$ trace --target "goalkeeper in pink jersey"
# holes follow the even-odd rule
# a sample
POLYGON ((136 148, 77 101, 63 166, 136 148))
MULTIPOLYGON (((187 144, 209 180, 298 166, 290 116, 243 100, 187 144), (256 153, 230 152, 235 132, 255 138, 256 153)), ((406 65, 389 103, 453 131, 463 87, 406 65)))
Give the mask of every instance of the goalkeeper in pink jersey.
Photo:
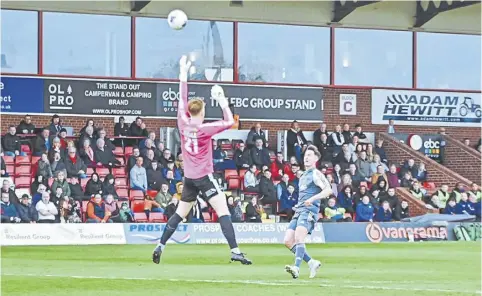
POLYGON ((241 253, 238 247, 225 195, 219 187, 218 183, 213 177, 212 137, 217 134, 232 127, 234 120, 228 101, 225 97, 222 89, 219 85, 212 86, 211 95, 223 110, 223 120, 210 123, 203 123, 205 115, 205 104, 203 100, 194 98, 188 102, 188 94, 187 77, 191 64, 184 55, 180 61, 180 99, 178 107, 178 124, 181 136, 181 146, 185 170, 182 195, 175 214, 169 219, 160 240, 153 252, 152 258, 154 263, 159 264, 161 255, 169 239, 189 212, 196 201, 198 195, 211 204, 218 216, 222 231, 231 249, 231 261, 237 261, 248 265, 253 263, 241 253))

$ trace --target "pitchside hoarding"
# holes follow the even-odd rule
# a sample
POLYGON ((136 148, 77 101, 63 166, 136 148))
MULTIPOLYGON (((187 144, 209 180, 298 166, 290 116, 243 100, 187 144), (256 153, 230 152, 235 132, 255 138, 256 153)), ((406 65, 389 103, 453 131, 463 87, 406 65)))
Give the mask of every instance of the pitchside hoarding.
POLYGON ((399 90, 373 89, 371 98, 372 108, 372 124, 388 124, 388 120, 394 120, 396 125, 452 126, 469 127, 480 127, 482 114, 481 105, 481 93, 468 93, 433 91, 415 91, 399 90))
MULTIPOLYGON (((11 112, 72 114, 118 116, 156 116, 168 118, 176 118, 179 96, 179 83, 172 83, 129 81, 99 80, 10 77, 2 77, 2 84, 9 86, 7 91, 2 91, 2 111, 7 108, 11 112), (16 101, 21 103, 7 105, 3 103, 11 101, 13 97, 16 101), (7 95, 4 100, 3 92, 7 95)), ((250 120, 319 121, 323 120, 323 88, 258 86, 244 85, 221 84, 228 99, 242 120, 250 120)), ((222 117, 222 113, 218 105, 210 96, 210 91, 213 84, 189 83, 189 98, 200 97, 206 102, 206 119, 217 119, 222 117)))

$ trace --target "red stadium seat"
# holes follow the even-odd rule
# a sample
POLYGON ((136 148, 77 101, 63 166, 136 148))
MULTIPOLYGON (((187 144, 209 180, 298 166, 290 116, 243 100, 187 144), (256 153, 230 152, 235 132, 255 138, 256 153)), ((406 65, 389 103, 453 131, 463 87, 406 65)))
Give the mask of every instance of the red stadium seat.
POLYGON ((115 178, 124 178, 126 177, 125 168, 113 168, 112 171, 115 178))
POLYGON ((115 188, 118 189, 126 189, 128 188, 127 183, 127 179, 125 178, 117 178, 116 176, 115 183, 115 188))
POLYGON ((232 144, 229 142, 221 144, 221 149, 224 150, 231 150, 232 148, 232 144))
POLYGON ((99 177, 103 178, 104 177, 108 175, 110 173, 108 168, 97 168, 96 171, 98 173, 99 177))
POLYGON ((147 190, 147 195, 153 198, 155 198, 158 192, 159 191, 153 190, 147 190))
POLYGON ((127 198, 129 197, 128 190, 124 188, 121 188, 117 189, 116 187, 116 191, 120 199, 121 198, 127 198))
POLYGON ((90 181, 90 178, 82 178, 84 179, 80 179, 80 183, 83 191, 84 190, 85 190, 86 185, 89 179, 90 181))
POLYGON ((31 168, 30 164, 29 166, 22 165, 15 168, 15 176, 30 176, 31 174, 31 168))
POLYGON ((212 222, 211 217, 211 215, 207 212, 202 212, 203 216, 205 222, 212 222))
POLYGON ((138 213, 140 212, 144 213, 144 201, 142 200, 135 200, 131 202, 131 208, 134 213, 138 213))
POLYGON ((116 147, 113 153, 114 153, 115 156, 122 156, 124 155, 124 151, 122 147, 116 147))
POLYGON ((49 187, 51 187, 54 181, 54 178, 50 178, 49 177, 48 182, 49 187))
POLYGON ((3 158, 5 162, 6 165, 13 165, 15 162, 15 158, 11 156, 4 155, 3 158))
POLYGON ((87 168, 86 174, 90 177, 94 172, 94 169, 92 168, 87 168))
POLYGON ((32 158, 31 163, 33 164, 37 164, 38 162, 41 158, 40 156, 32 156, 32 158))
POLYGON ((133 147, 125 147, 125 150, 124 155, 127 156, 132 155, 133 153, 133 147))
POLYGON ((87 210, 87 205, 89 201, 82 201, 82 212, 86 212, 87 210))
POLYGON ((151 212, 149 216, 149 222, 160 223, 162 223, 167 222, 167 218, 164 214, 156 212, 151 212))
POLYGON ((15 164, 16 166, 25 165, 29 165, 31 164, 30 160, 31 161, 29 156, 16 156, 15 160, 15 164))
POLYGON ((130 190, 129 195, 129 200, 144 200, 144 195, 142 191, 138 190, 130 190))
POLYGON ((241 179, 244 178, 245 173, 249 170, 245 169, 241 169, 239 172, 239 176, 241 179))
POLYGON ((10 176, 14 176, 14 172, 15 168, 14 165, 7 165, 6 168, 6 170, 9 175, 10 176))
POLYGON ((31 150, 30 151, 30 146, 28 145, 21 145, 21 151, 27 153, 25 154, 30 154, 31 150))
POLYGON ((125 166, 125 162, 124 157, 116 157, 116 159, 120 164, 120 166, 125 166))
POLYGON ((30 176, 26 177, 20 177, 16 178, 14 182, 15 184, 15 188, 30 188, 30 187, 32 180, 30 176))
POLYGON ((148 220, 146 215, 143 211, 142 213, 134 213, 134 218, 136 222, 140 223, 144 223, 148 222, 148 220))
POLYGON ((228 190, 239 190, 240 188, 240 179, 236 170, 227 169, 226 171, 225 169, 225 179, 227 180, 228 186, 228 190))

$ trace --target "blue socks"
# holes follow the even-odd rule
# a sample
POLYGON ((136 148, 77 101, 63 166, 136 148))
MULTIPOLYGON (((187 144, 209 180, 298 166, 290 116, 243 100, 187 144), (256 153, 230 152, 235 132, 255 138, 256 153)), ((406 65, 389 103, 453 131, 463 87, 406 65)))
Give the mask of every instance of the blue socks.
POLYGON ((304 243, 302 243, 296 245, 295 258, 295 265, 299 268, 304 258, 305 252, 306 252, 306 248, 304 243))
MULTIPOLYGON (((303 257, 303 261, 307 263, 312 259, 309 255, 306 250, 306 249, 305 247, 305 252, 303 257)), ((292 253, 296 255, 296 251, 297 245, 294 245, 290 250, 292 253)))

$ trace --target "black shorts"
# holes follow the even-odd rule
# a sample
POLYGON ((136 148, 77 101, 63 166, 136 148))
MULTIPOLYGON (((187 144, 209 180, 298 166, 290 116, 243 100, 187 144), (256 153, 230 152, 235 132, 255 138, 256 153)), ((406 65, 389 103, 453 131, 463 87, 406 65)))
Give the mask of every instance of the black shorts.
POLYGON ((181 197, 181 201, 188 202, 193 202, 197 200, 198 195, 206 201, 207 201, 212 197, 222 193, 222 191, 219 186, 219 185, 211 174, 197 179, 184 178, 182 195, 181 197))

